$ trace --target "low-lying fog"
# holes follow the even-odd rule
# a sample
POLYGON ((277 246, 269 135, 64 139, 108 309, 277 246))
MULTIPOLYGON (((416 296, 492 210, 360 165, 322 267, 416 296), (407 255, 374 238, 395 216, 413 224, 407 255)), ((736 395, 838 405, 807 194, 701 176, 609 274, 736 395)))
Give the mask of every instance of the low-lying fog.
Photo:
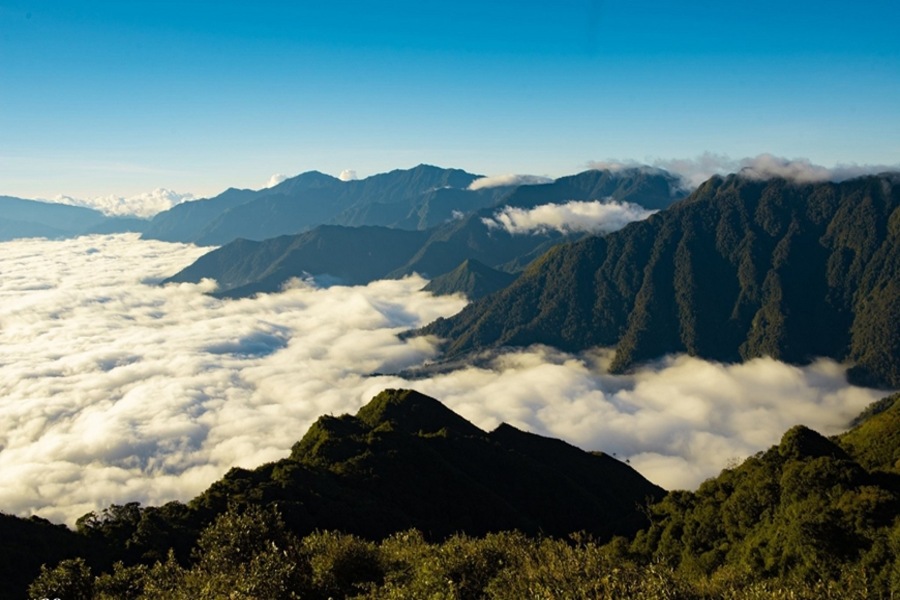
POLYGON ((394 372, 437 356, 435 345, 424 339, 401 341, 394 334, 461 310, 465 301, 457 297, 437 297, 418 291, 426 282, 419 278, 377 282, 364 287, 316 289, 300 284, 282 293, 241 300, 218 300, 203 294, 215 284, 158 286, 158 281, 189 264, 208 249, 120 236, 90 236, 66 241, 27 240, 0 244, 0 511, 71 523, 85 512, 128 500, 151 504, 192 498, 233 466, 251 467, 283 457, 319 415, 353 412, 385 387, 411 387, 437 398, 482 428, 491 429, 503 421, 539 434, 559 437, 585 449, 613 453, 665 488, 692 488, 727 465, 776 442, 787 428, 800 422, 829 435, 839 431, 880 393, 846 385, 843 367, 825 359, 802 369, 766 359, 740 365, 721 365, 683 356, 666 358, 624 377, 606 374, 607 352, 597 351, 575 356, 539 346, 499 356, 486 368, 471 368, 410 382, 394 376, 369 377, 372 372, 394 372))

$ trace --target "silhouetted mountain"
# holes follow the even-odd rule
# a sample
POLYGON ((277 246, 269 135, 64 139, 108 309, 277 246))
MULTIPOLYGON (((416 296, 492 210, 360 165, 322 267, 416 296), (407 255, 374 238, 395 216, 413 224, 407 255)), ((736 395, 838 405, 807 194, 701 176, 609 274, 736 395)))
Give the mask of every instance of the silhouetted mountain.
POLYGON ((109 217, 98 211, 83 207, 3 196, 0 196, 0 242, 19 238, 42 237, 57 239, 97 233, 141 232, 148 222, 138 218, 109 217))
POLYGON ((463 293, 472 301, 504 288, 515 280, 516 276, 510 273, 493 269, 474 259, 467 259, 455 269, 430 281, 423 289, 437 295, 448 295, 458 293, 463 293))
POLYGON ((797 184, 782 180, 758 181, 739 176, 714 177, 684 200, 642 222, 633 223, 618 232, 555 247, 531 265, 510 287, 470 305, 451 319, 441 319, 420 331, 447 339, 446 356, 451 357, 486 348, 544 343, 572 352, 595 346, 616 346, 615 371, 675 351, 712 359, 732 361, 766 355, 799 364, 821 355, 857 363, 851 374, 859 381, 900 386, 900 327, 900 227, 900 179, 894 174, 836 183, 797 184))
POLYGON ((294 447, 290 458, 249 471, 236 468, 190 504, 198 511, 219 514, 232 502, 276 503, 288 524, 298 533, 321 529, 335 529, 377 539, 412 527, 440 539, 459 531, 474 535, 509 529, 560 536, 582 530, 605 536, 636 531, 643 521, 639 508, 648 498, 660 498, 662 491, 623 463, 603 454, 590 454, 562 442, 519 431, 507 425, 486 434, 433 399, 410 390, 384 390, 354 416, 321 417, 294 447))
POLYGON ((304 173, 267 189, 256 191, 231 189, 216 198, 183 203, 156 216, 144 234, 145 238, 198 243, 204 245, 222 245, 238 238, 261 240, 281 235, 298 233, 321 224, 348 225, 404 226, 417 229, 433 225, 442 213, 451 218, 453 210, 466 210, 491 204, 495 201, 493 192, 470 192, 465 189, 479 176, 455 169, 444 169, 427 165, 420 165, 412 169, 393 171, 359 180, 345 181, 314 171, 304 173), (455 189, 465 198, 459 198, 459 206, 448 207, 446 202, 439 201, 437 191, 444 188, 455 189))
MULTIPOLYGON (((467 260, 474 259, 493 269, 515 273, 549 248, 563 240, 581 238, 584 234, 566 236, 553 230, 529 234, 512 234, 501 228, 488 228, 483 221, 493 216, 496 207, 483 209, 463 218, 455 218, 418 236, 389 232, 375 228, 350 228, 321 227, 303 234, 281 237, 257 243, 238 240, 209 253, 173 277, 169 281, 198 281, 204 278, 215 278, 223 293, 234 297, 264 291, 277 291, 289 278, 328 274, 346 283, 364 283, 384 277, 396 278, 415 273, 434 278, 451 271, 467 260), (418 246, 409 251, 418 239, 418 246)), ((654 206, 663 201, 662 189, 669 201, 675 193, 675 179, 662 175, 650 176, 639 170, 614 174, 592 171, 561 179, 565 183, 519 187, 509 197, 520 208, 531 207, 533 202, 544 204, 564 201, 560 194, 614 193, 613 200, 654 206), (524 187, 540 189, 523 192, 524 187)))

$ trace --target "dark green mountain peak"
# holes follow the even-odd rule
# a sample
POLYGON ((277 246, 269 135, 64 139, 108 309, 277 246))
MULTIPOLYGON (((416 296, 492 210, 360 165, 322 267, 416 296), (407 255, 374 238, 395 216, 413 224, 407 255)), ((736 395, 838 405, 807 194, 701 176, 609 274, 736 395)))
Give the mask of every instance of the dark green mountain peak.
POLYGON ((472 301, 504 288, 516 279, 516 275, 492 268, 475 259, 470 258, 465 260, 455 269, 430 281, 423 289, 437 295, 448 295, 456 293, 463 293, 472 301))
POLYGON ((787 431, 783 436, 778 448, 779 453, 783 458, 796 460, 812 458, 830 457, 837 459, 850 460, 849 456, 841 447, 815 431, 799 424, 787 431))
POLYGON ((576 455, 594 460, 599 457, 609 456, 602 452, 596 452, 586 453, 579 448, 560 439, 548 437, 526 431, 506 422, 503 422, 487 434, 491 440, 505 447, 512 448, 527 455, 542 456, 546 459, 550 460, 554 459, 561 460, 567 455, 571 457, 576 455))
POLYGON ((310 464, 330 464, 347 460, 362 453, 370 442, 369 436, 377 432, 417 436, 440 435, 455 435, 485 437, 485 433, 443 405, 440 401, 415 391, 406 389, 388 389, 381 392, 359 410, 356 416, 322 416, 313 424, 301 440, 295 444, 292 450, 291 459, 310 464))
POLYGON ((319 529, 336 529, 377 539, 414 526, 430 537, 442 538, 460 532, 475 535, 507 529, 558 535, 584 530, 600 536, 636 531, 645 521, 637 507, 648 498, 660 498, 663 492, 627 465, 608 457, 589 453, 561 441, 526 433, 504 425, 489 435, 431 397, 412 390, 388 389, 377 395, 355 415, 321 417, 294 446, 289 458, 248 471, 236 468, 191 503, 192 508, 205 515, 218 514, 234 503, 276 502, 287 523, 300 534, 319 529))
POLYGON ((414 434, 426 434, 437 433, 443 430, 467 435, 484 436, 484 432, 449 409, 437 400, 413 390, 403 389, 386 389, 376 396, 358 411, 356 418, 373 429, 387 424, 394 430, 414 434))

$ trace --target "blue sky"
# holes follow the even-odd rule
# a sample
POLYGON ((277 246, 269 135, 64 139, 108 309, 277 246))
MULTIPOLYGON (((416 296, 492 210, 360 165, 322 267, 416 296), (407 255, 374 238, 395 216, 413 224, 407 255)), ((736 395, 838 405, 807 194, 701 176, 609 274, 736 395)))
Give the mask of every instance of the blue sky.
POLYGON ((900 2, 606 2, 601 0, 412 2, 404 0, 325 2, 56 1, 0 0, 0 194, 28 197, 134 195, 162 186, 203 197, 232 186, 260 188, 274 172, 292 175, 314 168, 335 175, 348 168, 363 176, 425 162, 492 175, 511 172, 556 176, 582 171, 592 161, 614 158, 645 162, 715 153, 737 158, 767 153, 826 164, 900 164, 900 2))

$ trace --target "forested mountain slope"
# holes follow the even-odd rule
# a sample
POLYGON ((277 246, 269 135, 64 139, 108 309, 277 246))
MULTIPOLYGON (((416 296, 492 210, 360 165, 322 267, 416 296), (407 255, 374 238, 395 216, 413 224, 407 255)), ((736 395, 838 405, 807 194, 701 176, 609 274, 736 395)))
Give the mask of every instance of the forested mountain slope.
POLYGON ((447 338, 447 357, 491 347, 543 343, 574 351, 599 345, 616 347, 615 371, 671 352, 684 352, 706 358, 733 361, 765 355, 800 364, 820 355, 856 363, 852 374, 858 381, 900 387, 900 209, 900 176, 889 174, 835 183, 799 184, 780 179, 761 181, 735 175, 709 180, 689 197, 641 222, 634 223, 615 233, 555 247, 528 268, 513 285, 419 331, 447 338))

